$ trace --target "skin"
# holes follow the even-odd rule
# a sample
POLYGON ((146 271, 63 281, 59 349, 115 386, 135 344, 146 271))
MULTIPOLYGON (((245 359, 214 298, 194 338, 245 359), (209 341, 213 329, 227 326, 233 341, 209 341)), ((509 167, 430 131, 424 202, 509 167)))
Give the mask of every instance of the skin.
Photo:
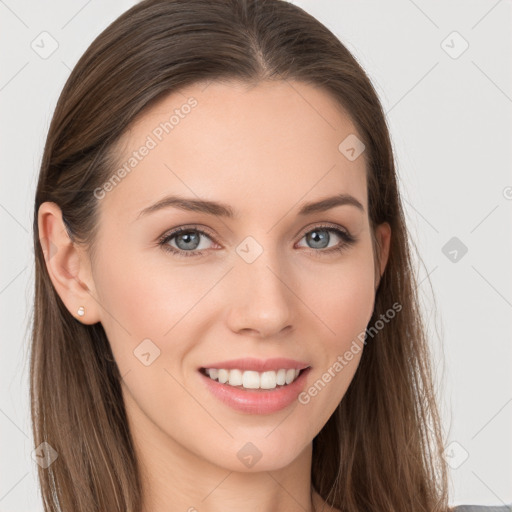
MULTIPOLYGON (((370 321, 378 282, 387 262, 391 232, 388 224, 379 225, 375 234, 381 245, 381 265, 376 270, 368 214, 365 153, 351 162, 337 149, 342 139, 357 132, 350 119, 327 92, 302 82, 262 82, 253 88, 233 82, 197 84, 167 96, 138 118, 117 147, 119 162, 125 162, 161 122, 192 95, 199 102, 126 177, 100 200, 101 219, 95 259, 91 260, 83 248, 73 245, 65 232, 58 206, 45 202, 38 211, 41 241, 50 239, 57 249, 47 264, 53 284, 72 315, 87 325, 102 322, 123 378, 122 387, 130 425, 144 477, 144 512, 193 511, 312 511, 310 475, 313 440, 343 398, 360 361, 362 349, 307 405, 296 402, 282 411, 259 415, 237 412, 210 395, 196 369, 212 361, 250 356, 258 358, 287 357, 310 362, 306 390, 347 350, 370 321), (241 216, 231 219, 169 208, 136 219, 141 210, 170 193, 228 203, 241 216), (184 251, 203 250, 203 256, 177 257, 158 246, 157 239, 171 229, 192 224, 210 231, 212 236, 201 235, 199 249, 176 237, 166 244, 184 251), (326 221, 358 238, 340 252, 315 255, 325 249, 304 236, 326 221), (300 205, 342 192, 352 195, 364 205, 364 213, 348 204, 302 218, 297 215, 300 205), (160 349, 160 355, 147 367, 134 355, 134 349, 147 337, 160 349), (249 265, 235 249, 249 235, 264 249, 261 255, 249 265), (237 453, 249 440, 263 454, 251 469, 240 462, 237 453), (85 316, 77 316, 78 306, 85 306, 85 316)), ((329 248, 344 243, 334 232, 329 231, 329 248)), ((325 502, 314 492, 313 505, 320 511, 325 502)))

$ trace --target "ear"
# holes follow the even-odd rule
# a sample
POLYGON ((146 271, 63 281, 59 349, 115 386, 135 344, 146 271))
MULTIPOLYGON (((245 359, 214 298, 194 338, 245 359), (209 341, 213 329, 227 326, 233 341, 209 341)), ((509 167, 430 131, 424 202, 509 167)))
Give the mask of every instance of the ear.
POLYGON ((379 257, 376 263, 376 269, 375 290, 377 290, 388 261, 390 247, 391 235, 391 228, 389 223, 385 222, 376 227, 375 237, 377 244, 377 249, 379 257))
POLYGON ((40 242, 43 251, 48 272, 51 280, 58 294, 72 315, 84 324, 94 324, 100 321, 98 301, 94 298, 96 296, 89 258, 85 251, 76 245, 70 238, 63 220, 61 210, 57 204, 52 202, 43 202, 39 208, 38 213, 38 225, 40 242), (77 311, 81 305, 85 308, 85 314, 81 317, 77 311))

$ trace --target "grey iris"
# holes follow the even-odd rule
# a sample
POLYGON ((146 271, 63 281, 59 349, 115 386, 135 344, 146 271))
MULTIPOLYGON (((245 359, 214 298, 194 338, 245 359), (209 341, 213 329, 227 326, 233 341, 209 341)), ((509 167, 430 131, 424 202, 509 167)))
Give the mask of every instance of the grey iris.
POLYGON ((189 249, 195 250, 199 244, 200 234, 190 231, 192 232, 188 232, 179 234, 176 238, 176 244, 179 248, 184 250, 189 249), (180 245, 179 241, 183 239, 188 239, 183 246, 180 245), (190 244, 194 245, 195 242, 195 246, 191 247, 190 244))
POLYGON ((328 245, 329 239, 329 235, 327 230, 323 230, 319 229, 321 230, 315 230, 309 233, 306 237, 309 238, 309 242, 313 241, 313 248, 324 248, 328 245), (322 242, 324 242, 327 241, 327 244, 323 246, 315 246, 314 244, 318 243, 322 244, 322 242))

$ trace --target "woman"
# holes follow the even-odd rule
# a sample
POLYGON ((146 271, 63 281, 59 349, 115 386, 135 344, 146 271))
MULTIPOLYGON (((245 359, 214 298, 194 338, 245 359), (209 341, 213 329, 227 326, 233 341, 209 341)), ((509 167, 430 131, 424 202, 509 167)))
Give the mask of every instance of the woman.
POLYGON ((38 469, 45 510, 88 511, 241 510, 448 511, 447 474, 428 346, 417 298, 406 226, 398 190, 390 139, 381 105, 368 77, 341 42, 319 22, 299 8, 284 1, 145 0, 124 13, 93 42, 73 70, 60 96, 47 138, 35 200, 34 231, 36 282, 31 367, 31 396, 35 447, 42 444, 46 462, 38 469))

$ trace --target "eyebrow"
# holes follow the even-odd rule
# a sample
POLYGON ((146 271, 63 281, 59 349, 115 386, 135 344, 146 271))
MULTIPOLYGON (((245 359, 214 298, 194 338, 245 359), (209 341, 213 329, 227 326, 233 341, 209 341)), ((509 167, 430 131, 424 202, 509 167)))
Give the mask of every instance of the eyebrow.
MULTIPOLYGON (((172 195, 170 195, 145 208, 139 212, 137 219, 141 217, 165 208, 173 207, 181 210, 197 212, 215 216, 228 218, 232 219, 238 216, 232 208, 226 204, 208 200, 188 198, 172 195)), ((314 213, 323 212, 338 206, 347 205, 354 206, 364 213, 364 207, 356 198, 348 194, 338 194, 318 201, 303 204, 298 212, 299 216, 305 216, 314 213)))

